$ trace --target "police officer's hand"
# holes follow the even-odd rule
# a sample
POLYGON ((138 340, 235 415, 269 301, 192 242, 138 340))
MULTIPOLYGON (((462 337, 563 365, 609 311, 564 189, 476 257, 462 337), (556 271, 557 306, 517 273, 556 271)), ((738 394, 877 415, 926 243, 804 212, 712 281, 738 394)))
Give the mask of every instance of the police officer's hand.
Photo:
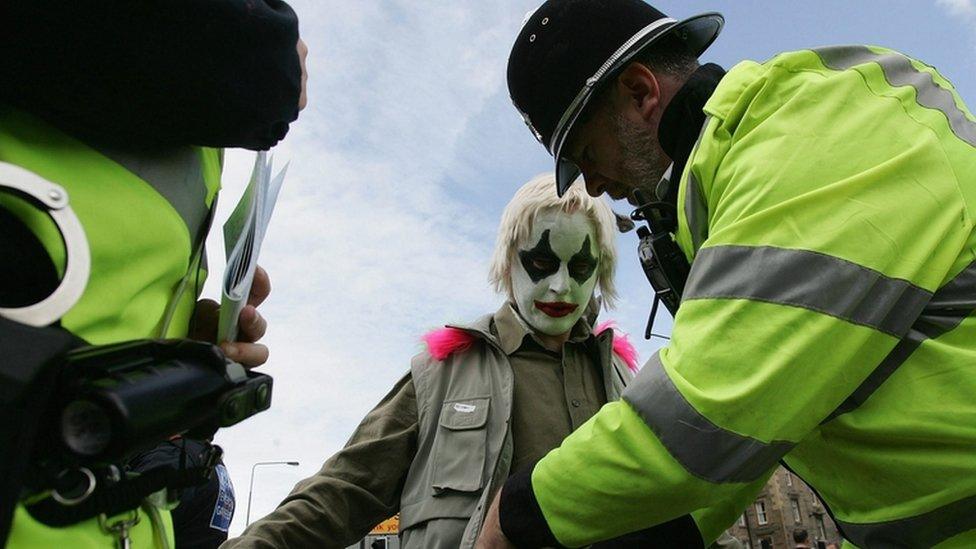
MULTIPOLYGON (((238 342, 225 342, 220 345, 227 357, 249 368, 262 365, 268 360, 269 352, 265 345, 257 343, 265 334, 268 324, 256 308, 270 295, 271 287, 269 275, 260 265, 256 270, 247 304, 242 310, 238 320, 239 327, 238 342)), ((188 337, 202 341, 215 342, 219 321, 219 305, 215 300, 205 299, 198 302, 188 337)))

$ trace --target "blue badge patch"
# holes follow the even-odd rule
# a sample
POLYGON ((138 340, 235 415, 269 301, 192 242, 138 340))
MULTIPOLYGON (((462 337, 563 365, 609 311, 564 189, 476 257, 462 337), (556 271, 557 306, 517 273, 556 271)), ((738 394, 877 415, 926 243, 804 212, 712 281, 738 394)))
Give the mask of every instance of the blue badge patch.
POLYGON ((210 523, 210 527, 224 532, 228 531, 232 520, 235 508, 235 496, 233 486, 227 470, 223 464, 216 464, 215 471, 219 484, 219 492, 210 523))

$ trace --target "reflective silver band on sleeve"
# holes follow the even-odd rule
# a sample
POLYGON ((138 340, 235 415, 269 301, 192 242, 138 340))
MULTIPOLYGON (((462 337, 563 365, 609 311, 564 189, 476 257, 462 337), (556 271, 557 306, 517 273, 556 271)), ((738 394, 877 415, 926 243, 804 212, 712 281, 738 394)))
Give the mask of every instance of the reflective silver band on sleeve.
POLYGON ((750 482, 758 479, 776 465, 779 459, 794 447, 794 443, 782 441, 767 443, 723 429, 717 426, 697 411, 684 397, 668 376, 656 352, 625 390, 622 396, 638 413, 674 458, 692 475, 714 483, 750 482))
POLYGON ((836 520, 846 539, 860 547, 932 547, 952 537, 976 528, 976 496, 969 496, 925 513, 904 519, 873 523, 850 523, 840 520, 836 520))
POLYGON ((864 46, 834 46, 813 50, 827 67, 834 70, 846 70, 855 66, 873 62, 880 66, 887 81, 893 86, 910 86, 915 89, 917 102, 922 106, 940 111, 947 117, 950 128, 957 137, 976 148, 976 123, 969 119, 961 108, 956 104, 952 93, 948 90, 938 86, 930 73, 916 69, 906 56, 893 52, 878 54, 864 46))
POLYGON ((929 339, 934 339, 956 328, 966 318, 976 312, 976 260, 947 283, 937 290, 909 331, 894 348, 842 404, 823 421, 825 423, 860 406, 906 361, 922 343, 929 339))
POLYGON ((860 325, 866 326, 899 338, 904 336, 931 297, 931 293, 905 280, 888 277, 878 272, 849 261, 817 252, 765 246, 725 245, 704 248, 698 251, 681 301, 700 299, 748 299, 809 309, 860 325))

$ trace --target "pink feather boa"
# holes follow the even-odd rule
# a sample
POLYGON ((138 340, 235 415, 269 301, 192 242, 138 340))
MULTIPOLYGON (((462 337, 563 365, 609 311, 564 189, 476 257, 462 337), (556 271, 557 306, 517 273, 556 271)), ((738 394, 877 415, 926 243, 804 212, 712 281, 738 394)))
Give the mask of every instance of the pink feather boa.
MULTIPOLYGON (((426 343, 429 354, 437 360, 444 360, 453 354, 466 351, 474 342, 477 337, 466 331, 451 327, 443 327, 427 333, 420 338, 426 343)), ((638 353, 629 340, 627 334, 614 330, 613 350, 616 355, 621 358, 630 370, 634 372, 638 371, 638 353)), ((600 334, 609 329, 614 329, 616 324, 612 321, 605 321, 597 326, 594 333, 600 334)))

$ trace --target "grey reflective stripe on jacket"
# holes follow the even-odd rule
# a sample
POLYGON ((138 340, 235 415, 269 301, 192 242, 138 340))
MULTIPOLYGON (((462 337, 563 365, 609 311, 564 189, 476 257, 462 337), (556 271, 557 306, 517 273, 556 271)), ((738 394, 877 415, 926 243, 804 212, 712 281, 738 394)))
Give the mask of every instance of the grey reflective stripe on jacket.
POLYGON ((746 299, 805 308, 883 332, 896 337, 903 337, 931 297, 931 293, 904 280, 888 277, 878 272, 839 258, 813 251, 765 246, 722 245, 700 249, 695 258, 682 301, 697 299, 746 299))
MULTIPOLYGON (((748 299, 810 309, 898 337, 904 336, 931 298, 931 293, 904 280, 887 277, 880 273, 842 259, 811 251, 763 246, 724 245, 702 248, 696 256, 683 299, 748 299)), ((723 429, 715 425, 688 403, 668 376, 659 358, 655 355, 625 393, 623 398, 631 403, 674 457, 691 473, 700 478, 717 483, 755 481, 796 445, 787 441, 764 442, 723 429)))
POLYGON ((811 251, 763 246, 722 245, 701 249, 696 257, 682 300, 727 298, 755 300, 810 309, 856 324, 863 325, 899 338, 899 342, 871 374, 824 422, 857 408, 927 339, 933 339, 953 329, 976 309, 976 261, 933 294, 904 280, 888 277, 878 272, 842 259, 811 251), (722 273, 722 276, 703 276, 702 273, 722 273), (764 277, 753 276, 757 272, 764 272, 764 277))
MULTIPOLYGON (((486 315, 469 325, 456 327, 473 334, 481 343, 439 362, 423 352, 412 360, 411 373, 416 390, 419 420, 418 450, 407 476, 401 498, 400 514, 401 546, 405 549, 473 547, 492 496, 508 477, 513 454, 512 438, 509 426, 512 410, 514 377, 508 357, 499 347, 490 329, 493 315, 486 315)), ((612 336, 609 332, 597 336, 607 401, 619 398, 630 375, 626 367, 612 358, 612 336)))
POLYGON ((915 68, 908 57, 895 52, 877 53, 864 46, 837 46, 813 49, 827 68, 835 70, 844 70, 867 63, 875 63, 880 66, 888 83, 895 87, 908 86, 914 88, 917 102, 924 107, 940 111, 945 115, 954 134, 961 140, 976 147, 976 122, 971 121, 956 104, 951 92, 936 84, 932 75, 915 68))
POLYGON ((794 443, 786 441, 768 443, 721 428, 702 415, 685 399, 668 375, 657 353, 654 354, 621 397, 630 403, 674 458, 690 473, 702 479, 715 483, 737 482, 746 483, 756 480, 775 466, 779 459, 794 447, 794 443))

